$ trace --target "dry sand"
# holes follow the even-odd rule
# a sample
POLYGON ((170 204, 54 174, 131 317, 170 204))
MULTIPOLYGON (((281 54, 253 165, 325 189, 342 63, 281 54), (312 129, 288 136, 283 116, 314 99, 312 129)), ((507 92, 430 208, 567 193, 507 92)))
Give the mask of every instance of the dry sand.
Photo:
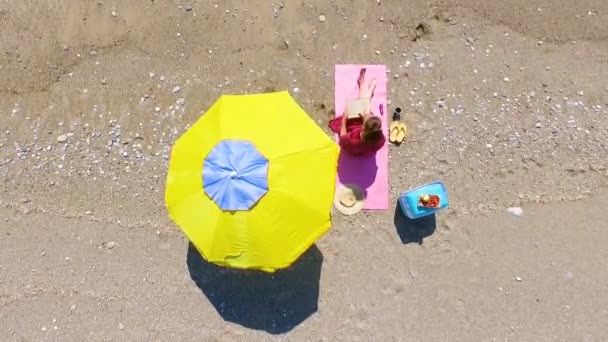
POLYGON ((0 1, 0 275, 0 341, 289 340, 364 341, 437 340, 536 340, 599 341, 608 339, 607 247, 608 163, 608 2, 599 0, 559 1, 338 1, 275 2, 233 1, 51 1, 0 1), (294 268, 271 279, 257 274, 227 275, 201 260, 166 215, 162 195, 171 143, 220 95, 288 89, 323 128, 332 112, 334 63, 386 63, 390 69, 390 107, 402 106, 410 130, 405 145, 391 148, 391 197, 427 181, 442 180, 449 186, 452 207, 424 226, 404 228, 394 211, 361 214, 353 218, 335 217, 335 226, 294 268), (513 205, 525 209, 522 218, 505 213, 513 205))

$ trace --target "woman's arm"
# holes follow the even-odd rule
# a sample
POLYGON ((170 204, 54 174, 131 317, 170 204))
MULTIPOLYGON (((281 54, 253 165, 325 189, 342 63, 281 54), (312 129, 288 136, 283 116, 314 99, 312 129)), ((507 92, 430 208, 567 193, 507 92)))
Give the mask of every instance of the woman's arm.
POLYGON ((343 115, 340 130, 340 137, 347 135, 347 124, 348 116, 346 112, 345 113, 343 113, 343 115))

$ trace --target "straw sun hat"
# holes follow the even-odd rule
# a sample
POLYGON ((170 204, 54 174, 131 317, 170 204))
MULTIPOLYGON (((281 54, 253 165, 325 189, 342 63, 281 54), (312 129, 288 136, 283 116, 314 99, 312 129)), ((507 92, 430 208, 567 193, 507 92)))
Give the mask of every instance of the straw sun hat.
POLYGON ((337 210, 341 213, 348 216, 353 215, 357 213, 362 210, 364 204, 365 198, 365 192, 361 188, 356 185, 352 184, 346 184, 338 186, 334 200, 334 205, 337 210))

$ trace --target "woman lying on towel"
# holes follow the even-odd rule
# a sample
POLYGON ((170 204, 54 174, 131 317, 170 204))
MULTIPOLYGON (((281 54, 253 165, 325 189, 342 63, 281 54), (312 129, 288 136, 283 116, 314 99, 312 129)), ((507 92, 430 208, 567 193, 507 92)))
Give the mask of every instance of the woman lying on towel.
POLYGON ((362 68, 357 82, 359 89, 358 99, 349 104, 342 115, 331 120, 328 125, 333 132, 339 135, 339 144, 343 150, 352 155, 361 156, 367 156, 375 154, 386 143, 386 139, 383 133, 381 119, 371 113, 370 102, 373 96, 376 85, 376 80, 372 79, 366 86, 365 77, 366 68, 362 68), (349 108, 358 112, 357 116, 349 115, 349 108))

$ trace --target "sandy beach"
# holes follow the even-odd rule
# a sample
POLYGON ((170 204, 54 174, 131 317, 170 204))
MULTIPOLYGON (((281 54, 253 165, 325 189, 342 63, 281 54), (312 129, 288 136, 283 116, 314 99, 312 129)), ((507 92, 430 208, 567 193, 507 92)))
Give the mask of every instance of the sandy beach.
POLYGON ((602 265, 607 258, 608 146, 608 1, 523 1, 320 1, 263 3, 251 1, 26 1, 0 2, 0 312, 0 341, 567 341, 602 341, 608 339, 608 269, 602 265), (242 94, 288 90, 325 132, 334 107, 334 65, 347 63, 384 64, 388 66, 388 112, 400 106, 409 132, 403 145, 389 147, 391 210, 367 211, 351 217, 334 214, 332 229, 292 267, 272 277, 258 274, 227 274, 202 260, 167 215, 163 200, 171 145, 221 94, 242 94), (393 207, 402 192, 437 179, 445 182, 450 194, 450 207, 431 219, 408 225, 393 207), (522 209, 520 217, 507 212, 508 208, 522 209))

